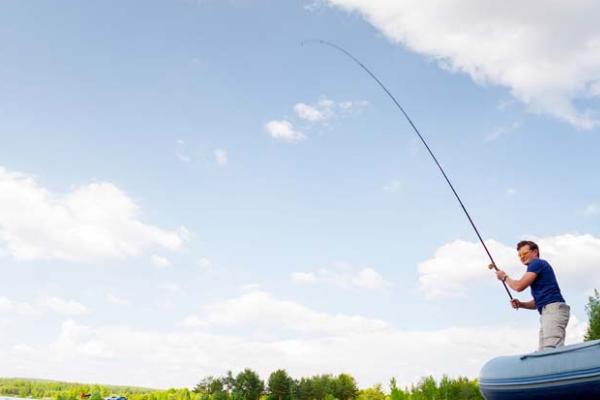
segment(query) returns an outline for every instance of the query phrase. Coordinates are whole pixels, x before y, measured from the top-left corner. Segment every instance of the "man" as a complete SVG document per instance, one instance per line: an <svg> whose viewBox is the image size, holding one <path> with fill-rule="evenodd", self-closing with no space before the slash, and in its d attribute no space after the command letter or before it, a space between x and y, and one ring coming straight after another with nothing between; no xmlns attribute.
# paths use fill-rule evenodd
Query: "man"
<svg viewBox="0 0 600 400"><path fill-rule="evenodd" d="M540 254L537 244L531 241L522 241L517 244L518 256L523 264L527 266L527 270L520 279L512 279L502 270L496 271L497 278L505 283L515 291L521 292L530 286L533 299L529 301L523 302L515 298L510 302L515 309L521 308L533 310L537 309L540 315L539 350L554 348L564 345L566 330L570 314L570 309L563 298L552 267L547 261L539 258Z"/></svg>

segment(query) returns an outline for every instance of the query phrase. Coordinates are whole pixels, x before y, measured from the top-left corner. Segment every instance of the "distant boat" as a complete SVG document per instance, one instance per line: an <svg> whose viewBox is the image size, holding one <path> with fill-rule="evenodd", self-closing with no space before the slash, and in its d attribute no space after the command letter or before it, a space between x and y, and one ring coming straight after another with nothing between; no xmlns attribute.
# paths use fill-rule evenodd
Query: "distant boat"
<svg viewBox="0 0 600 400"><path fill-rule="evenodd" d="M487 362L483 367L480 373L480 390L486 400L561 400L566 399L589 400L600 400L600 340L596 340L523 355L497 357Z"/></svg>

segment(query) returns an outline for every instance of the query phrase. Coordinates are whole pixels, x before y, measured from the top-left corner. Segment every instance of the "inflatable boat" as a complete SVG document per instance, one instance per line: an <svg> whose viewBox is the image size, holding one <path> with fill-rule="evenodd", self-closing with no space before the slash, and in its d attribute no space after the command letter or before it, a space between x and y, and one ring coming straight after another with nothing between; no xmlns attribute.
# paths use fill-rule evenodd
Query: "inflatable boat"
<svg viewBox="0 0 600 400"><path fill-rule="evenodd" d="M487 362L483 367L480 374L480 390L486 400L556 400L560 399L595 400L600 399L600 340L598 340L522 355L497 357Z"/></svg>

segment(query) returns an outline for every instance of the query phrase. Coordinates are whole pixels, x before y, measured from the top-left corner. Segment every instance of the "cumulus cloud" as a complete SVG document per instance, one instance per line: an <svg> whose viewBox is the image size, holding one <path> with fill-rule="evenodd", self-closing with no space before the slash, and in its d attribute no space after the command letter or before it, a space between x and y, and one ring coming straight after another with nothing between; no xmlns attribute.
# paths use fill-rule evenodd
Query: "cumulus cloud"
<svg viewBox="0 0 600 400"><path fill-rule="evenodd" d="M323 122L339 115L347 115L359 111L369 105L369 102L365 101L352 101L348 100L339 102L323 97L314 104L306 104L301 102L296 104L293 109L297 116L301 119L312 123L319 122Z"/></svg>
<svg viewBox="0 0 600 400"><path fill-rule="evenodd" d="M168 258L162 256L156 255L152 255L151 260L152 264L155 266L159 268L167 268L172 266L172 264Z"/></svg>
<svg viewBox="0 0 600 400"><path fill-rule="evenodd" d="M123 258L137 256L149 248L158 247L174 251L182 248L188 232L183 227L178 231L167 231L140 221L140 210L137 204L115 185L107 182L93 183L80 186L65 194L53 193L39 184L32 176L0 167L0 245L7 254L20 261L47 260L51 259L81 262Z"/></svg>
<svg viewBox="0 0 600 400"><path fill-rule="evenodd" d="M458 240L442 246L436 250L433 257L418 265L420 287L428 299L455 297L464 297L468 285L477 281L490 281L490 273L486 267L490 263L482 249L480 243ZM514 264L515 253L513 249L493 240L488 240L486 245L493 255L497 264L502 268L506 265Z"/></svg>
<svg viewBox="0 0 600 400"><path fill-rule="evenodd" d="M292 281L296 283L313 283L317 282L317 279L314 273L308 272L292 272L291 277Z"/></svg>
<svg viewBox="0 0 600 400"><path fill-rule="evenodd" d="M12 348L14 352L21 354L30 354L34 353L35 349L33 347L23 343L15 344Z"/></svg>
<svg viewBox="0 0 600 400"><path fill-rule="evenodd" d="M30 315L35 313L34 309L29 303L16 301L9 299L5 297L0 297L0 313L7 313L25 315Z"/></svg>
<svg viewBox="0 0 600 400"><path fill-rule="evenodd" d="M48 297L40 300L40 305L50 309L55 312L60 314L73 316L86 314L90 312L87 307L80 303L75 300L69 299L69 300L56 297Z"/></svg>
<svg viewBox="0 0 600 400"><path fill-rule="evenodd" d="M198 317L193 315L189 315L191 316L186 317L181 323L182 326L190 328L204 328L208 326L209 326L209 324Z"/></svg>
<svg viewBox="0 0 600 400"><path fill-rule="evenodd" d="M440 247L436 251L433 257L418 265L420 287L428 299L433 299L465 296L467 288L474 285L484 284L494 282L490 277L491 272L486 268L489 262L479 243L458 240ZM587 290L600 285L600 270L597 265L600 260L600 239L590 235L581 235L566 234L562 235L533 239L540 246L541 256L552 264L559 279L560 286L581 290ZM514 245L505 245L494 240L485 241L499 267L505 270L512 276L520 277L524 271L517 258Z"/></svg>
<svg viewBox="0 0 600 400"><path fill-rule="evenodd" d="M509 88L512 94L532 111L550 114L581 128L591 128L599 124L597 111L578 108L574 102L600 96L600 25L596 22L600 11L600 3L583 0L550 3L540 0L525 3L514 0L500 2L489 0L453 0L441 2L423 2L415 0L396 1L392 0L321 0L326 4L360 14L371 24L393 42L401 43L411 50L431 57L448 70L464 72L477 82L501 85Z"/></svg>
<svg viewBox="0 0 600 400"><path fill-rule="evenodd" d="M320 110L315 107L302 103L297 103L294 107L295 112L299 118L312 122L320 121L326 118L326 114L324 111Z"/></svg>
<svg viewBox="0 0 600 400"><path fill-rule="evenodd" d="M183 292L182 288L178 284L170 282L166 282L158 285L158 288L166 292L174 294L181 293Z"/></svg>
<svg viewBox="0 0 600 400"><path fill-rule="evenodd" d="M84 325L70 320L63 323L51 346L40 346L27 362L18 354L4 360L0 367L0 374L7 375L16 368L32 376L49 376L80 380L86 378L101 381L157 387L190 386L197 382L198 377L223 373L228 370L238 371L249 365L264 377L284 364L292 376L308 376L321 373L351 372L362 387L382 381L381 371L396 377L401 384L414 383L423 376L431 374L439 378L444 374L476 377L483 363L497 355L529 352L537 347L536 327L512 327L508 325L468 327L449 327L441 329L419 330L399 329L379 320L356 315L332 314L314 310L297 303L278 299L265 292L257 292L213 304L205 308L202 317L188 316L181 330L171 329L152 330L121 326ZM581 325L575 318L568 326L568 340L581 340ZM226 325L235 327L230 335L219 332ZM256 329L272 334L255 336ZM204 324L208 319L211 326Z"/></svg>
<svg viewBox="0 0 600 400"><path fill-rule="evenodd" d="M366 101L349 101L337 102L326 97L322 97L317 102L310 104L299 102L293 106L293 110L299 122L304 123L303 128L310 129L314 126L329 127L329 122L332 118L347 116L357 112L370 104ZM286 119L270 121L265 125L266 129L272 137L278 140L295 143L307 139L307 136L301 131L296 129L293 123Z"/></svg>
<svg viewBox="0 0 600 400"><path fill-rule="evenodd" d="M108 292L106 296L106 300L110 303L118 305L129 305L130 303L129 301L111 292Z"/></svg>
<svg viewBox="0 0 600 400"><path fill-rule="evenodd" d="M197 262L199 267L203 270L210 270L214 265L214 263L209 259L205 257L201 257Z"/></svg>
<svg viewBox="0 0 600 400"><path fill-rule="evenodd" d="M303 306L292 302L274 299L269 293L262 291L254 291L234 299L204 307L207 321L214 325L237 326L251 325L256 329L272 331L276 329L284 329L298 334L315 335L337 335L360 331L379 330L388 326L385 322L378 320L370 320L363 317L339 315L331 316L321 312L314 311Z"/></svg>
<svg viewBox="0 0 600 400"><path fill-rule="evenodd" d="M320 268L312 272L294 272L291 276L292 281L301 284L305 284L321 282L345 288L349 288L373 290L380 290L391 285L377 271L371 268L357 268L343 262L337 262L330 268Z"/></svg>
<svg viewBox="0 0 600 400"><path fill-rule="evenodd" d="M290 143L296 143L301 141L306 140L306 136L300 131L295 129L292 124L292 123L286 120L274 120L269 122L264 126L273 139Z"/></svg>
<svg viewBox="0 0 600 400"><path fill-rule="evenodd" d="M98 335L97 330L87 326L79 324L72 320L67 320L62 325L58 338L50 346L52 353L59 359L82 357L111 359L115 357L115 353L110 349L107 340Z"/></svg>

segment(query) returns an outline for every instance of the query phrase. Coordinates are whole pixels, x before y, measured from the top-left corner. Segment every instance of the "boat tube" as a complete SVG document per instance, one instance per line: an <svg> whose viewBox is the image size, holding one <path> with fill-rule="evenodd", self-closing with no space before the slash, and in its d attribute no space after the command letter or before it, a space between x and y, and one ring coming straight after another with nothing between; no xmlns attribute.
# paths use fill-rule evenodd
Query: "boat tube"
<svg viewBox="0 0 600 400"><path fill-rule="evenodd" d="M497 357L487 362L483 367L480 373L480 390L486 400L556 400L560 399L595 400L600 399L600 340L596 340L522 355Z"/></svg>

